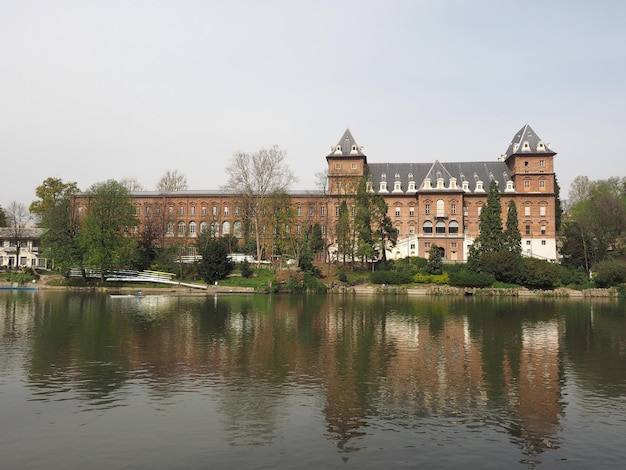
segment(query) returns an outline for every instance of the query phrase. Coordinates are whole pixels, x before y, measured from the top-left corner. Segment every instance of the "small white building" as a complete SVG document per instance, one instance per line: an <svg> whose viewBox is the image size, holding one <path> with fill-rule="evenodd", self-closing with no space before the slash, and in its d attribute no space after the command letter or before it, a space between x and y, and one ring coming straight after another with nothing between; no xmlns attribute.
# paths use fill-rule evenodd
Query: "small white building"
<svg viewBox="0 0 626 470"><path fill-rule="evenodd" d="M19 237L16 236L16 231L10 228L0 227L0 269L11 269L27 267L38 268L44 268L47 264L47 260L41 256L40 247L41 237L45 229L32 227L24 228L19 230Z"/></svg>

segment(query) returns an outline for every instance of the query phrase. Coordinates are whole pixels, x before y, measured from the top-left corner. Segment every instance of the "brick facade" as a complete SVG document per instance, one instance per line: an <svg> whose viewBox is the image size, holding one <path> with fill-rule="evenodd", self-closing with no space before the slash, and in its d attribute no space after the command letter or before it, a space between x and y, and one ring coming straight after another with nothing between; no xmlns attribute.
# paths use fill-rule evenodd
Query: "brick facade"
<svg viewBox="0 0 626 470"><path fill-rule="evenodd" d="M517 207L523 254L556 261L555 192L554 153L527 124L514 136L505 155L490 161L442 163L438 161L427 163L370 163L348 129L326 157L328 168L327 191L291 191L290 195L295 215L292 228L296 234L304 233L316 222L321 225L331 253L335 250L333 233L338 219L338 207L342 200L349 200L356 192L357 185L365 177L368 191L383 194L388 205L388 214L398 231L398 244L387 252L388 259L416 256L427 257L432 244L439 246L445 261L461 261L467 259L469 248L479 232L479 210L486 202L490 181L496 180L501 190L502 219L505 224L509 200L513 200ZM133 202L141 224L129 230L139 235L147 229L153 230L158 227L156 239L162 244L178 243L184 256L195 256L194 242L201 230L210 229L218 235L233 235L240 238L242 233L242 204L237 194L221 191L181 191L169 193L149 192L133 192ZM273 237L268 233L265 244L271 245Z"/></svg>

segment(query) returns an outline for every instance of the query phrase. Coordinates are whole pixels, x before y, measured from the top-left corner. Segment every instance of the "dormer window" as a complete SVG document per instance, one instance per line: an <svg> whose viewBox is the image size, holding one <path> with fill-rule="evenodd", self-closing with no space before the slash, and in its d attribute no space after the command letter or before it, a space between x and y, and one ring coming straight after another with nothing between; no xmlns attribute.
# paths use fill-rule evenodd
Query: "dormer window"
<svg viewBox="0 0 626 470"><path fill-rule="evenodd" d="M409 173L408 176L409 181L413 181L413 174L411 173Z"/></svg>
<svg viewBox="0 0 626 470"><path fill-rule="evenodd" d="M481 181L477 181L476 183L476 187L475 191L483 191L484 193L483 182Z"/></svg>
<svg viewBox="0 0 626 470"><path fill-rule="evenodd" d="M399 181L400 179L400 175L401 174L397 173L395 175L395 181Z"/></svg>
<svg viewBox="0 0 626 470"><path fill-rule="evenodd" d="M381 181L386 181L386 175L387 174L383 173L381 175Z"/></svg>
<svg viewBox="0 0 626 470"><path fill-rule="evenodd" d="M470 191L469 186L469 181L465 180L463 181L462 182L462 190L465 191Z"/></svg>
<svg viewBox="0 0 626 470"><path fill-rule="evenodd" d="M371 181L367 181L366 184L366 191L369 192L373 192L373 182Z"/></svg>
<svg viewBox="0 0 626 470"><path fill-rule="evenodd" d="M524 141L522 149L524 151L529 151L530 149L530 147L528 141Z"/></svg>
<svg viewBox="0 0 626 470"><path fill-rule="evenodd" d="M380 193L385 192L385 193L388 192L387 187L387 183L385 180L381 180L383 181L380 181L380 185L379 190Z"/></svg>
<svg viewBox="0 0 626 470"><path fill-rule="evenodd" d="M514 185L513 181L507 179L506 184L505 192L515 192Z"/></svg>

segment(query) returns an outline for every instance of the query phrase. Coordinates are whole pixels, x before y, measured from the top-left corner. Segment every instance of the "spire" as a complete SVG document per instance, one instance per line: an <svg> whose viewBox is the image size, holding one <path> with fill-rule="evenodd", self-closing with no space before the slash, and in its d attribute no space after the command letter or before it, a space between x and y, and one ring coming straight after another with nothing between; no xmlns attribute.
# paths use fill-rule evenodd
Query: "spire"
<svg viewBox="0 0 626 470"><path fill-rule="evenodd" d="M525 124L514 136L504 156L506 160L513 155L537 154L556 155L549 147L535 132L529 124Z"/></svg>
<svg viewBox="0 0 626 470"><path fill-rule="evenodd" d="M349 129L346 130L337 144L333 147L331 147L330 152L326 157L351 157L358 156L365 157L365 154L363 152L363 147L359 147L353 137Z"/></svg>

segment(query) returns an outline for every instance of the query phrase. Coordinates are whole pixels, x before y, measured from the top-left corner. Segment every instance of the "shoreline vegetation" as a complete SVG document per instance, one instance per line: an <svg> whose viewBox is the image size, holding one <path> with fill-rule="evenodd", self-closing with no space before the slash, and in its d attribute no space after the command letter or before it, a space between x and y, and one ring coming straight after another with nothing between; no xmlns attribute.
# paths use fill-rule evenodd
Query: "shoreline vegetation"
<svg viewBox="0 0 626 470"><path fill-rule="evenodd" d="M589 288L579 290L561 287L549 290L531 289L520 287L499 288L495 287L477 288L467 288L444 285L381 285L369 283L354 285L342 285L334 282L326 286L325 295L392 295L415 296L452 296L485 297L554 298L578 298L582 299L597 298L619 298L620 294L616 288ZM184 286L166 285L136 285L128 286L112 283L108 285L68 285L64 283L65 279L60 275L44 275L38 280L22 287L36 287L41 290L87 291L114 294L142 294L153 295L157 294L178 295L250 294L287 293L306 293L311 291L294 292L290 289L272 289L272 282L279 282L275 279L267 281L269 287L265 289L249 286L231 285L227 282L223 282L216 285L208 285L206 289L196 289ZM0 280L0 287L6 288L11 287L11 283L5 280Z"/></svg>

